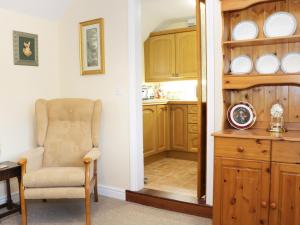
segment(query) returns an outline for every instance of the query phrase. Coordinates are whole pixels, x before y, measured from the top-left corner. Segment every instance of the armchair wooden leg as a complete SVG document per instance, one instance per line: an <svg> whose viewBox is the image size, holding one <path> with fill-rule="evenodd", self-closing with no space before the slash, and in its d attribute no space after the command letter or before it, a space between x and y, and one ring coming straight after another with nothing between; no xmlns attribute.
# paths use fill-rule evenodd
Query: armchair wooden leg
<svg viewBox="0 0 300 225"><path fill-rule="evenodd" d="M91 204L90 199L90 168L91 159L87 159L84 161L85 165L85 200L86 218L86 225L91 225L90 205Z"/></svg>
<svg viewBox="0 0 300 225"><path fill-rule="evenodd" d="M97 160L94 160L94 202L98 202L98 185L97 170Z"/></svg>
<svg viewBox="0 0 300 225"><path fill-rule="evenodd" d="M23 181L23 177L26 171L26 160L21 160L19 163L20 166L21 164L21 174L20 191L20 198L21 214L21 219L22 225L27 225L27 216L26 207L26 203L24 195L24 188Z"/></svg>

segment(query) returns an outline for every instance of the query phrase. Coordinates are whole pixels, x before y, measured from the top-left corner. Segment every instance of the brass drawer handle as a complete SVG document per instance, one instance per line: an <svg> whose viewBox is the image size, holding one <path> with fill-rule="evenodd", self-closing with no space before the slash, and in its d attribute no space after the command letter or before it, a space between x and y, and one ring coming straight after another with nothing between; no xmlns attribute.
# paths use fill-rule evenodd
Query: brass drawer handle
<svg viewBox="0 0 300 225"><path fill-rule="evenodd" d="M241 153L245 151L244 147L239 147L238 146L237 151Z"/></svg>
<svg viewBox="0 0 300 225"><path fill-rule="evenodd" d="M276 209L277 207L276 202L275 204L274 202L270 204L271 209Z"/></svg>

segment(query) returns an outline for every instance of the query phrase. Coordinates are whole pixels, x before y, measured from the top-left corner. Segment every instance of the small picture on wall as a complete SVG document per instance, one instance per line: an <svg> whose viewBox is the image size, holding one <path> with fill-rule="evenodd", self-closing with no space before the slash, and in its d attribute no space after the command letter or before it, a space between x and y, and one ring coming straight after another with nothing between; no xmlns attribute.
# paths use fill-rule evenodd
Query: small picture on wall
<svg viewBox="0 0 300 225"><path fill-rule="evenodd" d="M14 59L14 64L16 65L37 66L38 66L38 36L35 34L26 33L17 31L13 31L13 39Z"/></svg>
<svg viewBox="0 0 300 225"><path fill-rule="evenodd" d="M99 18L101 19L97 19L80 23L80 59L81 75L86 75L105 74L105 66L104 43L104 18Z"/></svg>

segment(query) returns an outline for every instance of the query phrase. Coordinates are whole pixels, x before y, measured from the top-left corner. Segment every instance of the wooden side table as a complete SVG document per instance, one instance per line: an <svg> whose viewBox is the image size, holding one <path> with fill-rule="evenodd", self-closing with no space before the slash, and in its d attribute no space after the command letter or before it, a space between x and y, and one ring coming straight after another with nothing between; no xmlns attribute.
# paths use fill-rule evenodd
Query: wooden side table
<svg viewBox="0 0 300 225"><path fill-rule="evenodd" d="M6 181L7 195L7 202L1 205L0 204L0 209L6 207L7 209L7 211L1 214L0 213L0 218L2 218L16 212L21 212L20 209L20 205L13 203L11 196L10 181L11 178L17 177L19 185L20 188L21 174L21 167L16 163L15 163L7 161L5 162L0 163L0 165L7 165L8 167L1 169L0 170L0 181Z"/></svg>

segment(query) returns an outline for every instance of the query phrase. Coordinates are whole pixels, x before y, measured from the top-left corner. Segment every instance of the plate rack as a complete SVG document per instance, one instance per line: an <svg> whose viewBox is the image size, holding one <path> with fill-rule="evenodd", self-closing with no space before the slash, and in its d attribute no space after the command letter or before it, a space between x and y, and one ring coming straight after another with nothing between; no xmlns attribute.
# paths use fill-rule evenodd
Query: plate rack
<svg viewBox="0 0 300 225"><path fill-rule="evenodd" d="M231 128L226 118L226 112L230 105L242 101L250 102L256 110L257 114L257 121L255 128L265 129L269 126L271 106L277 102L282 104L285 110L284 119L289 130L300 130L300 74L285 74L280 70L274 74L262 75L257 73L254 68L250 74L244 75L232 75L226 71L229 66L232 59L240 55L248 55L254 63L258 57L262 55L271 53L277 55L280 59L286 54L290 52L300 52L300 0L286 0L282 1L266 0L222 0L223 34L222 46L223 48L223 64L224 68L223 77L224 115L224 128ZM268 38L264 36L263 28L265 20L272 14L280 11L284 11L292 13L296 17L298 24L298 28L296 32L293 36L284 37ZM259 31L258 38L253 40L245 40L235 41L231 39L231 33L235 25L244 20L253 20L258 25Z"/></svg>

